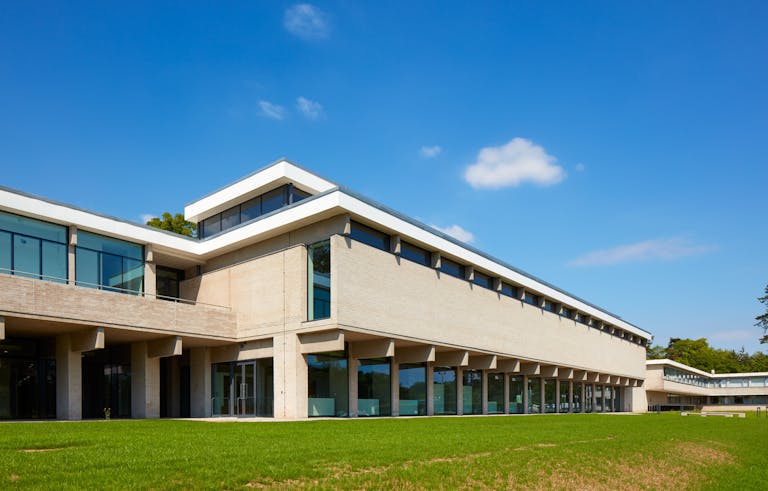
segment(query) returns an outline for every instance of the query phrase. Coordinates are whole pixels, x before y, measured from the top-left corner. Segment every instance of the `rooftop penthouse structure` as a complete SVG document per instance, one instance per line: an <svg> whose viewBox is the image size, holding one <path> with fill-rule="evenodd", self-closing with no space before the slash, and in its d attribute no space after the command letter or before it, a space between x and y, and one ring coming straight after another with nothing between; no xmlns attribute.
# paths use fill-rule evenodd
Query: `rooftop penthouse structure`
<svg viewBox="0 0 768 491"><path fill-rule="evenodd" d="M100 418L108 407L112 416L129 418L238 416L295 419L313 417L412 416L562 412L647 411L645 355L650 333L589 302L283 159L191 203L183 209L187 220L199 223L199 237L186 237L0 187L0 418Z"/></svg>

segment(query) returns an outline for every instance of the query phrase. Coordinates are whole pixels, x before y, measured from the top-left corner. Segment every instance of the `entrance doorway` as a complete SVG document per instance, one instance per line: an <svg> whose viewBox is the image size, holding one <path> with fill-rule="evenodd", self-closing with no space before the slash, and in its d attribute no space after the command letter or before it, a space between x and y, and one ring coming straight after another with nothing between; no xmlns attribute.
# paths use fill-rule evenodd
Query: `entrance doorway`
<svg viewBox="0 0 768 491"><path fill-rule="evenodd" d="M269 358L247 361L220 363L213 365L213 403L214 415L246 417L264 416L273 417L273 360Z"/></svg>

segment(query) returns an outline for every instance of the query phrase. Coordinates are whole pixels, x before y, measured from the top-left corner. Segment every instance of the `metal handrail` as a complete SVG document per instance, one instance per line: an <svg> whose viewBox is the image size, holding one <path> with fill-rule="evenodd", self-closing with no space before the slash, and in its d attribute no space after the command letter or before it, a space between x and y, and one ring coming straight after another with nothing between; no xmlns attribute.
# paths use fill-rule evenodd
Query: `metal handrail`
<svg viewBox="0 0 768 491"><path fill-rule="evenodd" d="M192 305L199 305L224 309L231 312L231 307L223 305L215 304L156 294L109 286L77 280L70 280L65 278L47 275L20 270L5 268L0 268L0 273L4 273L17 276L33 279L39 279L72 286L89 288L128 294L135 296L152 297L177 303Z"/></svg>

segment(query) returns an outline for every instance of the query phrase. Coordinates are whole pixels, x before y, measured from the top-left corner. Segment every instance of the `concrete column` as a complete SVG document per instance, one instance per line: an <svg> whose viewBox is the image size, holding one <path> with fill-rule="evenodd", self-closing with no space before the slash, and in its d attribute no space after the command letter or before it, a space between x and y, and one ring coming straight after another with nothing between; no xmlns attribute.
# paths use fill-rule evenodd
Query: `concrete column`
<svg viewBox="0 0 768 491"><path fill-rule="evenodd" d="M348 389L349 401L349 417L358 417L358 359L350 356L348 360L348 373L349 385Z"/></svg>
<svg viewBox="0 0 768 491"><path fill-rule="evenodd" d="M394 357L390 358L391 388L391 416L399 416L399 365L396 361Z"/></svg>
<svg viewBox="0 0 768 491"><path fill-rule="evenodd" d="M601 388L602 409L602 412L607 412L608 408L608 400L606 396L606 385L602 385Z"/></svg>
<svg viewBox="0 0 768 491"><path fill-rule="evenodd" d="M463 408L463 369L460 365L456 369L456 388L457 386L456 395L457 399L456 404L456 415L464 415Z"/></svg>
<svg viewBox="0 0 768 491"><path fill-rule="evenodd" d="M556 379L555 382L555 411L556 413L560 413L560 381Z"/></svg>
<svg viewBox="0 0 768 491"><path fill-rule="evenodd" d="M426 373L427 371L426 382L426 393L427 415L430 416L434 416L434 371L433 373L434 366L434 362L427 362Z"/></svg>
<svg viewBox="0 0 768 491"><path fill-rule="evenodd" d="M4 340L5 338L5 318L1 316L0 317L0 341Z"/></svg>
<svg viewBox="0 0 768 491"><path fill-rule="evenodd" d="M273 337L273 354L274 410L274 417L280 419L296 419L308 417L308 370L307 359L301 352L301 345L299 337L293 333L285 333Z"/></svg>
<svg viewBox="0 0 768 491"><path fill-rule="evenodd" d="M539 413L544 415L545 411L546 402L545 397L545 381L544 377L540 377L540 404Z"/></svg>
<svg viewBox="0 0 768 491"><path fill-rule="evenodd" d="M574 393L574 382L571 380L569 380L568 391L568 413L573 413L574 411L573 395Z"/></svg>
<svg viewBox="0 0 768 491"><path fill-rule="evenodd" d="M71 338L69 333L56 337L56 403L57 419L68 420L82 420L82 370L81 353L71 349Z"/></svg>
<svg viewBox="0 0 768 491"><path fill-rule="evenodd" d="M503 410L504 414L509 414L510 410L510 391L509 387L510 379L510 373L504 373L504 400L503 405L504 403Z"/></svg>
<svg viewBox="0 0 768 491"><path fill-rule="evenodd" d="M76 274L76 259L77 231L77 226L68 226L68 234L69 238L68 243L68 284L75 284Z"/></svg>
<svg viewBox="0 0 768 491"><path fill-rule="evenodd" d="M144 283L144 289L146 298L154 299L157 293L156 286L156 265L154 261L153 251L151 243L144 246L145 254Z"/></svg>
<svg viewBox="0 0 768 491"><path fill-rule="evenodd" d="M529 399L528 380L528 376L523 374L523 404L524 414L529 414L528 406L529 408Z"/></svg>
<svg viewBox="0 0 768 491"><path fill-rule="evenodd" d="M581 388L580 399L581 412L583 413L586 412L586 384L582 382L580 384Z"/></svg>
<svg viewBox="0 0 768 491"><path fill-rule="evenodd" d="M591 399L592 399L591 404L592 408L591 412L596 412L597 399L596 394L596 384L592 383L591 386L592 390Z"/></svg>
<svg viewBox="0 0 768 491"><path fill-rule="evenodd" d="M487 415L488 413L488 375L487 370L482 370L481 383L482 388L481 393L481 408L482 414Z"/></svg>
<svg viewBox="0 0 768 491"><path fill-rule="evenodd" d="M147 342L137 342L131 344L131 396L132 418L159 418L160 414L160 357L149 357Z"/></svg>
<svg viewBox="0 0 768 491"><path fill-rule="evenodd" d="M210 417L212 413L211 388L211 373L210 350L208 347L190 348L190 411L192 417Z"/></svg>

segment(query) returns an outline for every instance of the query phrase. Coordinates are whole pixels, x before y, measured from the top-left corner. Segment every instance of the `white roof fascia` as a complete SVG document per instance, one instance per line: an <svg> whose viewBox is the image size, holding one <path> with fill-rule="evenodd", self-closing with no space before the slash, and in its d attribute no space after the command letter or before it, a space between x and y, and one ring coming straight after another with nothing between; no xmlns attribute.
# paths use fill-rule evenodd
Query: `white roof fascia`
<svg viewBox="0 0 768 491"><path fill-rule="evenodd" d="M317 194L333 188L334 184L291 163L282 159L275 164L240 180L185 206L184 211L185 219L194 222L234 205L245 196L252 194L254 190L267 186L271 183L283 181L289 181L308 191Z"/></svg>
<svg viewBox="0 0 768 491"><path fill-rule="evenodd" d="M768 377L768 372L753 372L731 373L711 373L668 359L658 359L654 360L647 360L645 365L662 366L667 365L711 378L735 378L758 377Z"/></svg>
<svg viewBox="0 0 768 491"><path fill-rule="evenodd" d="M100 215L61 204L55 203L31 196L15 193L11 191L0 189L0 209L53 222L68 225L74 225L80 229L129 241L147 244L151 244L178 252L183 256L193 256L197 254L196 250L199 245L197 241L178 235Z"/></svg>
<svg viewBox="0 0 768 491"><path fill-rule="evenodd" d="M392 230L399 232L405 235L476 266L508 279L524 287L528 287L556 301L564 303L596 318L602 320L644 339L652 339L651 335L620 319L605 313L550 287L464 248L453 242L445 239L352 196L340 192L340 206L345 209Z"/></svg>

